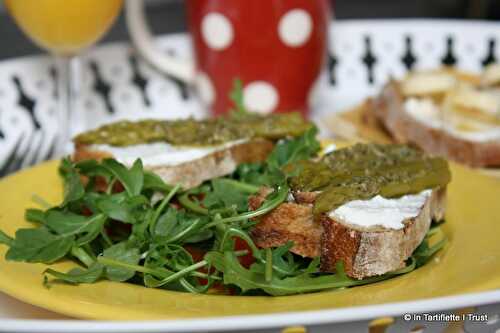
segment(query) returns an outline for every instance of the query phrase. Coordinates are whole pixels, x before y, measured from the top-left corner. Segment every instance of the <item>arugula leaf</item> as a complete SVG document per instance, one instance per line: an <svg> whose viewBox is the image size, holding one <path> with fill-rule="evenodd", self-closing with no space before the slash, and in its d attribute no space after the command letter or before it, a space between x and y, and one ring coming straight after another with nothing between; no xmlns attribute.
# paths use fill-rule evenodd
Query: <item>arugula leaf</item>
<svg viewBox="0 0 500 333"><path fill-rule="evenodd" d="M248 210L248 201L249 193L243 184L243 190L239 187L237 182L222 178L220 179L215 179L211 181L212 186L212 190L205 195L203 202L205 206L210 208L223 207L235 207L239 211L244 211Z"/></svg>
<svg viewBox="0 0 500 333"><path fill-rule="evenodd" d="M184 237L183 242L187 244L198 243L208 240L214 237L214 232L210 230L200 230L202 231L198 231L198 233Z"/></svg>
<svg viewBox="0 0 500 333"><path fill-rule="evenodd" d="M43 210L37 209L27 209L25 212L25 219L28 221L41 224L46 224L46 214Z"/></svg>
<svg viewBox="0 0 500 333"><path fill-rule="evenodd" d="M58 280L68 283L73 284L88 283L86 284L94 283L100 279L103 275L104 270L104 266L98 263L95 263L87 269L83 269L78 267L70 270L66 274L49 268L44 271L44 273L52 276Z"/></svg>
<svg viewBox="0 0 500 333"><path fill-rule="evenodd" d="M155 226L153 235L155 242L162 244L180 243L187 239L192 237L199 233L202 227L206 224L206 220L201 217L191 215L172 208L169 208L158 220Z"/></svg>
<svg viewBox="0 0 500 333"><path fill-rule="evenodd" d="M160 287L167 284L184 277L192 272L202 268L208 264L204 261L202 261L182 269L161 280L153 280L151 276L147 276L147 279L145 277L145 281L147 280L147 284L152 287Z"/></svg>
<svg viewBox="0 0 500 333"><path fill-rule="evenodd" d="M92 222L94 221L93 217L87 217L70 212L65 212L56 210L52 210L47 213L46 224L48 228L63 236L72 235L80 233L87 232L90 227Z"/></svg>
<svg viewBox="0 0 500 333"><path fill-rule="evenodd" d="M108 217L121 222L128 223L132 224L137 222L136 218L134 215L134 207L125 203L123 200L118 202L109 197L105 197L97 201L97 207L100 211L108 216Z"/></svg>
<svg viewBox="0 0 500 333"><path fill-rule="evenodd" d="M14 239L9 236L2 231L0 229L0 244L3 244L8 246L12 246L14 242Z"/></svg>
<svg viewBox="0 0 500 333"><path fill-rule="evenodd" d="M244 105L243 88L243 84L241 80L236 78L233 82L233 88L229 95L230 99L234 104L234 108L230 110L231 114L231 116L236 116L236 117L244 115L248 112L247 111Z"/></svg>
<svg viewBox="0 0 500 333"><path fill-rule="evenodd" d="M84 216L69 212L65 212L57 210L49 210L45 215L45 225L51 230L57 233L61 237L75 236L80 235L80 237L76 239L76 244L80 246L88 243L95 239L101 231L106 220L106 216L102 214L98 214L90 216Z"/></svg>
<svg viewBox="0 0 500 333"><path fill-rule="evenodd" d="M265 163L246 163L244 164L240 164L233 175L243 182L250 184L263 185L268 183L265 174Z"/></svg>
<svg viewBox="0 0 500 333"><path fill-rule="evenodd" d="M77 240L77 245L83 245L93 240L99 234L103 227L106 217L102 214L98 214L88 217L69 212L64 212L53 210L48 212L46 218L47 222L46 224L48 228L54 231L63 237L80 234L86 234Z"/></svg>
<svg viewBox="0 0 500 333"><path fill-rule="evenodd" d="M149 269L165 268L169 270L173 270L180 267L183 268L192 265L194 262L192 257L190 253L183 247L179 245L171 244L155 243L150 249L145 259L144 265Z"/></svg>
<svg viewBox="0 0 500 333"><path fill-rule="evenodd" d="M181 205L185 208L189 210L198 214L205 215L209 215L209 211L207 208L203 207L199 204L197 200L195 201L190 198L190 191L188 191L178 197L178 200Z"/></svg>
<svg viewBox="0 0 500 333"><path fill-rule="evenodd" d="M443 235L440 240L436 242L431 246L429 243L429 238L433 235L437 233L442 233L440 227L433 227L428 233L422 242L417 248L414 252L412 256L415 260L416 269L426 264L433 256L436 253L441 249L447 244L448 239Z"/></svg>
<svg viewBox="0 0 500 333"><path fill-rule="evenodd" d="M95 215L93 220L91 224L84 235L77 238L76 241L76 245L78 246L82 246L87 244L91 242L98 237L101 232L103 231L105 222L106 222L107 218L103 215L99 214L100 215Z"/></svg>
<svg viewBox="0 0 500 333"><path fill-rule="evenodd" d="M167 237L172 234L172 230L178 225L177 216L178 212L174 209L168 209L164 214L160 216L160 217L155 225L154 231L153 235L157 237Z"/></svg>
<svg viewBox="0 0 500 333"><path fill-rule="evenodd" d="M95 263L96 259L93 253L91 248L88 246L86 246L90 253L88 253L88 251L83 248L85 245L81 246L73 246L70 252L73 257L77 259L87 267L91 266Z"/></svg>
<svg viewBox="0 0 500 333"><path fill-rule="evenodd" d="M285 166L302 160L306 160L316 156L320 149L320 144L316 138L317 132L318 132L317 128L313 126L301 136L290 140L286 140L277 144L267 159L266 162L269 168L274 169L280 169Z"/></svg>
<svg viewBox="0 0 500 333"><path fill-rule="evenodd" d="M281 279L273 275L271 281L266 281L266 274L245 269L239 262L233 252L227 252L223 253L215 252L210 252L205 256L205 260L224 273L224 283L238 286L244 292L259 289L264 291L268 294L274 296L280 296L310 292L366 284L383 280L393 276L391 275L386 275L360 280L349 279L345 274L341 273L317 276L305 273L297 276ZM343 265L337 266L337 271L343 272Z"/></svg>
<svg viewBox="0 0 500 333"><path fill-rule="evenodd" d="M231 216L223 218L217 218L213 219L210 223L204 225L203 228L207 229L208 228L220 225L225 224L243 221L257 217L263 215L272 210L285 201L289 192L289 188L284 185L279 187L266 197L266 201L257 209L253 211L242 213L235 216Z"/></svg>
<svg viewBox="0 0 500 333"><path fill-rule="evenodd" d="M99 213L100 211L97 206L97 202L104 196L100 193L92 192L87 192L82 201L84 206L87 209L93 214ZM127 195L123 191L122 195ZM81 210L79 213L81 214Z"/></svg>
<svg viewBox="0 0 500 333"><path fill-rule="evenodd" d="M102 162L102 165L118 179L124 187L128 194L131 196L139 195L141 192L143 187L144 177L142 162L139 158L136 160L131 168L127 169L124 165L113 159L107 159Z"/></svg>
<svg viewBox="0 0 500 333"><path fill-rule="evenodd" d="M76 201L82 198L85 194L85 190L78 173L69 159L62 159L59 169L59 172L62 177L64 181L64 198L63 202L61 206L65 207L68 203Z"/></svg>
<svg viewBox="0 0 500 333"><path fill-rule="evenodd" d="M291 276L297 275L301 272L299 269L300 264L296 262L293 256L290 251L290 250L294 245L292 241L289 241L283 245L273 249L272 254L273 268L280 277ZM304 271L314 273L319 272L319 260L318 265L310 267ZM315 260L311 261L311 265L314 265Z"/></svg>
<svg viewBox="0 0 500 333"><path fill-rule="evenodd" d="M290 241L283 245L276 248L271 251L271 259L269 264L267 256L263 256L263 252L267 253L267 249L263 250L259 250L249 235L244 231L234 227L226 228L224 232L220 237L219 247L218 245L219 252L231 251L235 245L231 241L236 237L246 242L247 246L251 250L256 262L251 265L250 269L251 271L264 273L269 267L270 264L272 268L280 277L297 275L302 272L298 270L299 264L295 263L293 256L289 251L293 246L293 242ZM319 271L318 265L315 272Z"/></svg>
<svg viewBox="0 0 500 333"><path fill-rule="evenodd" d="M37 263L52 263L65 256L70 250L74 243L74 236L65 236L55 235L49 232L49 230L44 227L33 229L20 229L16 232L16 236L14 240L6 254L6 259L14 261L23 261Z"/></svg>
<svg viewBox="0 0 500 333"><path fill-rule="evenodd" d="M110 259L131 265L138 265L141 255L138 248L131 246L126 242L122 242L114 245L108 248L103 251L103 258ZM135 275L135 271L123 267L119 267L106 265L106 276L109 280L121 282L128 280Z"/></svg>
<svg viewBox="0 0 500 333"><path fill-rule="evenodd" d="M190 279L190 276L196 276L206 278L210 280L217 278L204 273L196 271L208 264L204 261L195 263L190 253L184 247L177 245L157 245L149 251L144 263L144 267L139 269L144 273L144 284L149 287L155 287L168 286L169 289L176 290L180 290L184 289L188 291L197 293L206 291L209 287L197 288L192 284L199 284L194 280Z"/></svg>
<svg viewBox="0 0 500 333"><path fill-rule="evenodd" d="M172 237L168 238L165 243L181 243L188 239L194 237L202 228L206 223L205 219L199 218L193 218L189 219L179 219L178 227L174 229L172 233Z"/></svg>
<svg viewBox="0 0 500 333"><path fill-rule="evenodd" d="M220 237L219 243L217 247L219 252L232 251L235 245L234 238L239 238L247 243L248 248L252 251L253 257L259 260L263 259L260 251L247 233L239 228L235 227L230 227L220 226L217 231L219 231L219 239ZM221 232L222 230L222 236Z"/></svg>
<svg viewBox="0 0 500 333"><path fill-rule="evenodd" d="M181 247L160 246L161 250L154 248L150 250L145 260L144 266L131 264L125 262L103 257L98 258L98 261L107 266L136 272L140 272L144 274L143 282L145 286L155 288L169 285L167 289L183 291L183 290L195 293L206 292L211 285L211 281L218 278L202 273L196 271L206 265L206 262L193 263L189 254ZM196 287L197 283L191 276L203 277L209 279L208 286ZM188 258L185 265L178 265L183 257ZM163 267L164 265L169 266L175 266L175 271Z"/></svg>
<svg viewBox="0 0 500 333"><path fill-rule="evenodd" d="M96 160L85 160L79 162L75 164L75 168L83 175L90 177L94 177L99 176L104 178L108 183L114 175L111 172Z"/></svg>
<svg viewBox="0 0 500 333"><path fill-rule="evenodd" d="M160 203L155 209L153 214L150 214L151 219L148 222L150 230L154 230L155 227L158 219L169 203L178 191L180 189L180 185L176 185L175 187L171 189L167 195L162 199Z"/></svg>
<svg viewBox="0 0 500 333"><path fill-rule="evenodd" d="M250 184L272 186L283 184L286 182L287 175L284 171L285 167L302 160L307 160L316 156L320 149L320 143L316 140L317 128L312 126L302 136L291 139L282 140L276 144L273 150L269 155L264 163L253 163L243 164L238 167L234 175L242 181Z"/></svg>
<svg viewBox="0 0 500 333"><path fill-rule="evenodd" d="M273 278L273 259L272 250L271 248L267 248L265 249L266 255L266 259L264 273L266 283L267 282L271 282Z"/></svg>
<svg viewBox="0 0 500 333"><path fill-rule="evenodd" d="M144 170L144 175L143 190L154 190L164 192L170 192L173 188L173 186L167 184L163 181L161 177L150 171L146 170Z"/></svg>

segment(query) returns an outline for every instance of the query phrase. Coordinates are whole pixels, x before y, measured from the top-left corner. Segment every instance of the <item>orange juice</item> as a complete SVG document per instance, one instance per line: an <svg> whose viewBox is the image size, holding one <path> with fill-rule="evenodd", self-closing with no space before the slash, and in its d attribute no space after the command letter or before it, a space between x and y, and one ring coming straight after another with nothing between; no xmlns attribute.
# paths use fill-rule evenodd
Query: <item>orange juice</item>
<svg viewBox="0 0 500 333"><path fill-rule="evenodd" d="M42 47L54 53L65 55L72 55L96 42L111 26L121 9L123 0L5 0L6 5L9 11L23 31Z"/></svg>

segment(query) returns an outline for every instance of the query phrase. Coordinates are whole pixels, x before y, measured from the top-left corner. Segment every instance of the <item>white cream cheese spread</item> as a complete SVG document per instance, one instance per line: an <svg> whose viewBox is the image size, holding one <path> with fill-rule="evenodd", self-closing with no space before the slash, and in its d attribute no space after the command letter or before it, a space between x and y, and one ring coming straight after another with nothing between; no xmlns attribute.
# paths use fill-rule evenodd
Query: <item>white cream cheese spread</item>
<svg viewBox="0 0 500 333"><path fill-rule="evenodd" d="M435 128L440 128L442 123L441 119L440 110L436 104L430 99L426 98L408 98L404 103L404 110L411 116L418 121L430 127Z"/></svg>
<svg viewBox="0 0 500 333"><path fill-rule="evenodd" d="M145 167L174 166L200 159L209 155L215 152L224 150L236 145L246 142L246 139L229 142L222 145L205 147L174 146L164 142L151 143L147 144L140 144L121 147L106 145L93 145L89 148L92 150L107 152L113 155L114 158L125 165L131 166L136 159L140 158Z"/></svg>
<svg viewBox="0 0 500 333"><path fill-rule="evenodd" d="M482 130L468 131L461 130L454 125L453 120L449 117L442 118L441 112L439 108L431 99L425 98L408 98L404 103L404 111L414 119L425 125L435 129L441 129L456 137L470 141L480 142L495 141L500 140L500 126L495 126L483 125L481 129Z"/></svg>
<svg viewBox="0 0 500 333"><path fill-rule="evenodd" d="M329 217L335 220L353 225L357 225L364 227L380 226L389 229L402 229L404 226L403 222L408 219L418 216L427 199L431 196L432 190L425 190L417 194L407 195L397 198L388 199L379 195L367 200L356 200L348 202L341 206L333 210L328 213Z"/></svg>

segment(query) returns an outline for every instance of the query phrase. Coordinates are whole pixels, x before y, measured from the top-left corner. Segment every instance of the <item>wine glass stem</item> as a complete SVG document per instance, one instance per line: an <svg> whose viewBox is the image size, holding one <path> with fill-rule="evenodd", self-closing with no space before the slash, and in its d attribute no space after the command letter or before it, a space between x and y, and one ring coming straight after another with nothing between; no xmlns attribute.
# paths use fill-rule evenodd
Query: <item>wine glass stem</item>
<svg viewBox="0 0 500 333"><path fill-rule="evenodd" d="M71 153L71 138L74 133L82 129L78 127L84 126L84 122L78 121L79 115L77 109L79 92L80 88L80 80L79 76L80 72L78 57L74 56L57 56L58 72L58 129L59 134L56 148L56 155L61 157Z"/></svg>

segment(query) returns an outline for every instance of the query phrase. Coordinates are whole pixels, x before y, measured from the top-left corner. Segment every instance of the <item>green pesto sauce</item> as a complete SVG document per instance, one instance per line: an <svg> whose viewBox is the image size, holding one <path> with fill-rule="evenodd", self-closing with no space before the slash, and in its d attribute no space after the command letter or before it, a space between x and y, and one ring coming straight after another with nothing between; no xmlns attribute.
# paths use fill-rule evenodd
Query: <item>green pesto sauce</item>
<svg viewBox="0 0 500 333"><path fill-rule="evenodd" d="M103 126L95 130L83 133L74 139L76 144L105 144L115 146L125 146L157 142L167 142L174 145L199 146L217 145L241 139L263 138L273 140L277 140L282 138L299 136L312 126L310 122L304 121L301 115L297 113L264 115L252 114L236 115L225 117L213 118L199 121L191 119L173 121L153 120L144 120L135 122L123 121Z"/></svg>
<svg viewBox="0 0 500 333"><path fill-rule="evenodd" d="M378 194L388 198L421 192L426 189L445 186L451 179L448 163L443 158L434 158L425 156L419 151L404 145L357 144L353 146L335 151L325 156L318 161L304 161L298 164L296 174L290 180L290 184L293 190L300 191L320 191L313 208L316 214L328 212L349 201L370 199Z"/></svg>

